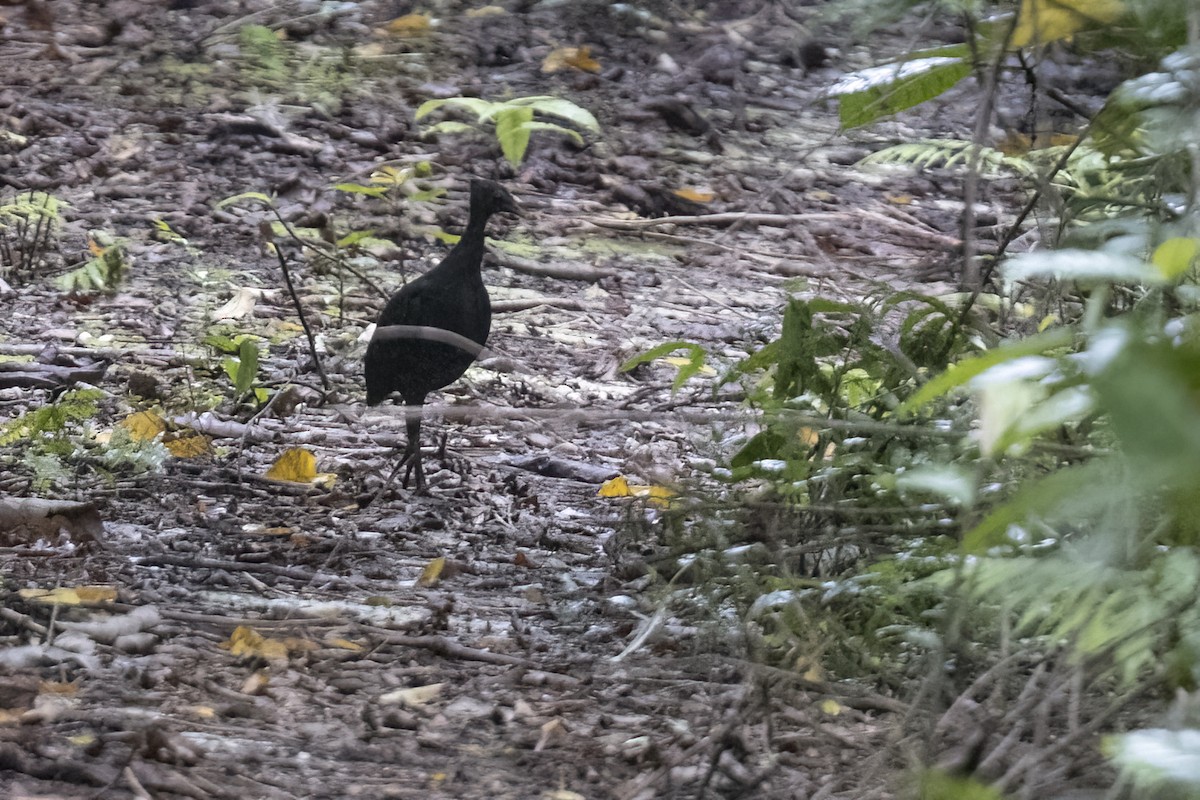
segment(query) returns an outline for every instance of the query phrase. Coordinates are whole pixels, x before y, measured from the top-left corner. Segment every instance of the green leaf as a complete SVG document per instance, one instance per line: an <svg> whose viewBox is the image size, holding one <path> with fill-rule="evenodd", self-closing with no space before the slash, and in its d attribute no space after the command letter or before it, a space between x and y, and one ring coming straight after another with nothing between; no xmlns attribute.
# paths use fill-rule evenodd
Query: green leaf
<svg viewBox="0 0 1200 800"><path fill-rule="evenodd" d="M423 134L456 133L472 133L477 132L477 128L465 123L458 121L444 121L430 126L424 130Z"/></svg>
<svg viewBox="0 0 1200 800"><path fill-rule="evenodd" d="M274 201L272 197L263 193L251 191L239 194L223 199L217 203L216 208L220 209L244 200L250 200L260 202L270 207L274 205Z"/></svg>
<svg viewBox="0 0 1200 800"><path fill-rule="evenodd" d="M208 334L203 338L202 343L215 349L222 353L233 355L239 351L239 344L229 337L221 334Z"/></svg>
<svg viewBox="0 0 1200 800"><path fill-rule="evenodd" d="M897 409L898 415L904 416L961 386L984 371L1001 363L1025 356L1045 353L1071 344L1075 334L1070 328L1058 328L1004 345L988 352L962 360L929 381Z"/></svg>
<svg viewBox="0 0 1200 800"><path fill-rule="evenodd" d="M589 132L599 134L600 126L594 115L574 103L567 100L550 96L532 96L530 97L516 98L504 104L508 106L525 106L530 107L538 113L560 117Z"/></svg>
<svg viewBox="0 0 1200 800"><path fill-rule="evenodd" d="M1075 280L1086 284L1105 283L1134 283L1148 285L1159 285L1164 283L1163 273L1155 269L1142 260L1128 255L1098 251L1073 249L1064 249L1052 252L1040 252L1023 254L1010 260L1004 268L1005 282L1010 285L1033 277L1049 277L1059 280Z"/></svg>
<svg viewBox="0 0 1200 800"><path fill-rule="evenodd" d="M415 113L415 119L419 120L436 110L445 107L458 108L463 109L475 114L479 123L487 122L496 111L499 104L477 98L455 97L457 98L436 99L427 101L421 104Z"/></svg>
<svg viewBox="0 0 1200 800"><path fill-rule="evenodd" d="M907 471L896 477L896 488L903 492L928 492L945 498L954 505L969 507L975 503L976 480L972 472L964 468L955 466L936 466L930 465Z"/></svg>
<svg viewBox="0 0 1200 800"><path fill-rule="evenodd" d="M514 168L519 166L523 159L528 146L530 132L526 127L533 119L533 110L528 108L508 108L498 113L495 118L496 128L496 135L506 159Z"/></svg>
<svg viewBox="0 0 1200 800"><path fill-rule="evenodd" d="M522 128L529 133L540 130L552 132L567 136L581 146L585 143L583 137L576 131L556 124L536 121L532 121L523 123Z"/></svg>
<svg viewBox="0 0 1200 800"><path fill-rule="evenodd" d="M901 62L869 68L843 77L829 92L839 97L839 114L842 127L849 128L863 126L883 117L912 107L941 95L971 73L970 55L965 45L912 54L914 58Z"/></svg>
<svg viewBox="0 0 1200 800"><path fill-rule="evenodd" d="M1200 250L1200 240L1190 237L1174 237L1160 244L1155 250L1151 259L1152 263L1158 270L1163 278L1169 281L1176 280L1189 270L1196 261L1198 250Z"/></svg>
<svg viewBox="0 0 1200 800"><path fill-rule="evenodd" d="M672 385L672 392L676 391L689 379L701 371L705 365L707 352L704 348L697 344L681 341L674 341L661 344L624 362L618 369L623 372L629 371L639 365L661 358L681 349L688 351L690 356L688 363L679 366L677 375Z"/></svg>
<svg viewBox="0 0 1200 800"><path fill-rule="evenodd" d="M335 190L348 193L365 195L377 198L385 197L387 192L387 188L379 186L370 186L354 183L340 183L333 186Z"/></svg>
<svg viewBox="0 0 1200 800"><path fill-rule="evenodd" d="M1101 498L1111 499L1118 480L1114 466L1109 459L1096 459L1083 464L1066 467L1027 484L1012 498L995 509L964 537L961 548L964 553L981 554L993 547L1009 543L1008 533L1011 526L1020 524L1033 514L1040 514L1053 510L1065 510L1066 500L1070 498L1072 507L1090 506L1094 509L1102 509Z"/></svg>
<svg viewBox="0 0 1200 800"><path fill-rule="evenodd" d="M245 339L240 344L238 354L238 363L234 379L235 387L239 396L243 395L251 389L257 376L259 356L257 343L249 339Z"/></svg>
<svg viewBox="0 0 1200 800"><path fill-rule="evenodd" d="M1142 729L1107 738L1104 744L1112 759L1121 769L1126 781L1143 791L1162 790L1165 796L1191 797L1200 787L1200 731L1192 726L1179 729ZM1179 784L1177 793L1170 792L1168 788L1173 781ZM1190 787L1193 793L1183 792L1183 787Z"/></svg>
<svg viewBox="0 0 1200 800"><path fill-rule="evenodd" d="M374 236L374 231L368 230L362 231L354 231L338 239L335 244L339 247L351 247L372 240Z"/></svg>

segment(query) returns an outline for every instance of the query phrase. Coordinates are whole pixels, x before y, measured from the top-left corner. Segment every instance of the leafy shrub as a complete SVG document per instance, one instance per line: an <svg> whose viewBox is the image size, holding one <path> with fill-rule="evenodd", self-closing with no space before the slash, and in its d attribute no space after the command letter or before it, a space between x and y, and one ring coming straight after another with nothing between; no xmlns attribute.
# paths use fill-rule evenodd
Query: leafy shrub
<svg viewBox="0 0 1200 800"><path fill-rule="evenodd" d="M517 97L506 101L489 101L477 98L460 97L426 101L417 109L415 117L419 120L442 108L461 109L476 116L474 125L451 120L438 123L426 129L426 133L454 133L471 132L488 125L494 126L494 133L505 157L514 168L519 166L524 159L531 135L534 131L546 131L566 136L582 146L584 142L582 135L576 130L554 123L536 119L534 115L547 116L564 120L587 133L600 134L599 124L591 113L569 101L549 96Z"/></svg>

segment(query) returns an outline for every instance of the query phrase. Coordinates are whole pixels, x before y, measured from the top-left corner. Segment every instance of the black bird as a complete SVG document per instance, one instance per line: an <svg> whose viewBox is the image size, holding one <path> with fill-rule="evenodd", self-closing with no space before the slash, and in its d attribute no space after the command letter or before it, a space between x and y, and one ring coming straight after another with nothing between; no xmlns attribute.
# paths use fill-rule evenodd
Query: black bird
<svg viewBox="0 0 1200 800"><path fill-rule="evenodd" d="M368 406L377 405L394 393L398 393L409 408L406 421L408 439L405 454L397 469L405 467L404 487L415 470L417 492L423 493L426 487L420 452L420 435L423 407L428 393L447 386L465 372L487 341L491 325L491 304L480 273L487 221L494 212L519 213L519 207L507 189L492 181L473 179L470 185L470 206L467 227L460 240L438 266L402 287L393 295L381 313L364 359ZM387 326L416 326L440 330L391 329ZM443 330L467 339L456 345Z"/></svg>

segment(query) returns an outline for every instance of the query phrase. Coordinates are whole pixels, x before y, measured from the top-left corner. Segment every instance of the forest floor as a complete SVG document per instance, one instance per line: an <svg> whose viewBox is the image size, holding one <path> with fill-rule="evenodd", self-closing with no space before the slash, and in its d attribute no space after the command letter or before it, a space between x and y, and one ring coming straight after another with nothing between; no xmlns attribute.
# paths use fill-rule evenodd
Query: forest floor
<svg viewBox="0 0 1200 800"><path fill-rule="evenodd" d="M90 230L121 237L132 265L116 293L63 293L44 275L5 296L0 353L101 371L97 435L142 410L203 436L204 452L138 474L83 459L43 486L29 441L9 443L0 490L6 501L34 495L86 504L45 538L0 532L4 582L0 794L14 798L881 798L896 795L906 762L892 735L905 705L865 687L800 679L753 664L736 626L682 612L636 563L641 548L660 533L660 511L638 498L599 497L601 483L620 474L636 485L713 486L712 471L754 428L735 383L716 393L707 373L673 393L674 366L617 370L624 360L668 340L702 344L720 371L771 339L791 291L857 300L888 287L951 292L961 212L957 178L864 170L856 162L886 144L939 134L969 135L974 107L965 89L863 135L841 134L829 86L879 55L822 33L842 50L827 64L804 66L812 9L775 3L713 4L706 14L587 2L469 12L470 3L433 3L431 25L383 32L398 4L241 1L57 0L1 9L0 202L34 189L69 203L51 260L64 270L85 260ZM323 389L274 255L261 240L262 204L220 202L243 192L266 193L295 228L371 232L393 244L366 249L350 263L387 292L446 253L430 230L461 231L469 175L500 179L526 207L520 219L497 220L486 279L496 310L488 354L426 408L428 497L394 486L365 508L357 500L379 489L405 439L400 409L363 407L362 336L383 303L377 290L281 237L331 385ZM426 99L462 95L493 99L554 94L594 113L601 127L582 147L555 133L535 133L523 165L513 170L488 132L424 138L413 112ZM241 402L206 336L253 334L265 341L256 386L290 391L262 413ZM433 202L368 197L332 188L426 161L445 196ZM268 480L266 470L290 448L308 448L327 479L315 485ZM17 589L100 586L115 588L115 599L49 607ZM0 413L8 420L50 402L48 389L0 389ZM600 71L542 69L549 53L586 44ZM995 225L1005 211L1003 196L980 208L980 226ZM267 25L279 38L254 41L249 25Z"/></svg>

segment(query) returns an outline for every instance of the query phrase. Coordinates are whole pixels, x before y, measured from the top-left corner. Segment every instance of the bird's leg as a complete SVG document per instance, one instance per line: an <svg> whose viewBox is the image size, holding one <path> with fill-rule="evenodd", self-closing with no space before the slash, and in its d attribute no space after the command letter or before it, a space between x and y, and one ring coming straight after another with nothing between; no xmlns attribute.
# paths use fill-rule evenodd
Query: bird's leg
<svg viewBox="0 0 1200 800"><path fill-rule="evenodd" d="M405 475L402 485L407 489L411 477L415 471L416 479L414 490L417 494L425 494L427 490L422 462L420 442L420 432L422 420L423 404L423 397L419 403L409 403L406 397L406 425L408 440L406 451L400 466L405 467Z"/></svg>

